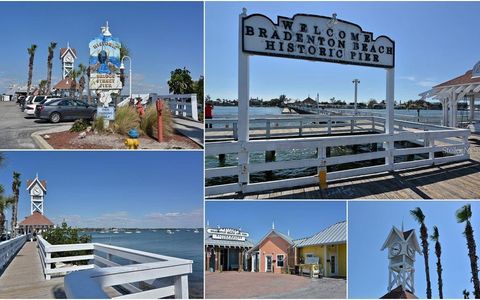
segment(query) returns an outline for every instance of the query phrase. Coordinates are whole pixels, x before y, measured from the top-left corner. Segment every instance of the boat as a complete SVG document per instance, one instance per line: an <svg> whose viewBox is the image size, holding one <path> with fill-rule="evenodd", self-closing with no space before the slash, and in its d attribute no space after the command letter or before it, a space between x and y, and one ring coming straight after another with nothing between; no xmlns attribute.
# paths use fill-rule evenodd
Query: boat
<svg viewBox="0 0 480 300"><path fill-rule="evenodd" d="M131 234L133 232L129 231L125 231L126 234Z"/></svg>
<svg viewBox="0 0 480 300"><path fill-rule="evenodd" d="M120 233L119 232L118 229L113 229L113 233L116 234Z"/></svg>
<svg viewBox="0 0 480 300"><path fill-rule="evenodd" d="M137 234L142 232L140 230L136 230L135 233L137 233Z"/></svg>
<svg viewBox="0 0 480 300"><path fill-rule="evenodd" d="M174 232L173 231L168 229L168 230L165 231L169 234L174 234Z"/></svg>
<svg viewBox="0 0 480 300"><path fill-rule="evenodd" d="M152 232L156 232L158 230L152 230Z"/></svg>
<svg viewBox="0 0 480 300"><path fill-rule="evenodd" d="M196 229L192 232L197 233L199 233L199 231L200 230Z"/></svg>
<svg viewBox="0 0 480 300"><path fill-rule="evenodd" d="M174 231L178 232L181 230L177 229Z"/></svg>

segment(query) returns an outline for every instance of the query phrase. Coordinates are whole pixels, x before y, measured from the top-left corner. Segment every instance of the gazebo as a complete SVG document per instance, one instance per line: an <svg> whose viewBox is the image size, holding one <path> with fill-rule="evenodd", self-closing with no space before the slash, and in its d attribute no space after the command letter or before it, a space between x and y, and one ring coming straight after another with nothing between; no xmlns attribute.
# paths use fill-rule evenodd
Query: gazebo
<svg viewBox="0 0 480 300"><path fill-rule="evenodd" d="M35 211L33 214L27 217L21 222L19 224L19 230L21 234L26 234L35 232L40 233L45 231L54 227L54 223L49 220L49 219L39 212Z"/></svg>
<svg viewBox="0 0 480 300"><path fill-rule="evenodd" d="M443 115L442 122L443 126L455 127L459 127L457 120L457 115L458 105L460 100L468 101L469 112L468 117L468 121L471 125L475 123L475 100L480 94L480 61L473 68L462 75L435 86L430 90L419 94L424 100L428 98L438 99L442 104Z"/></svg>

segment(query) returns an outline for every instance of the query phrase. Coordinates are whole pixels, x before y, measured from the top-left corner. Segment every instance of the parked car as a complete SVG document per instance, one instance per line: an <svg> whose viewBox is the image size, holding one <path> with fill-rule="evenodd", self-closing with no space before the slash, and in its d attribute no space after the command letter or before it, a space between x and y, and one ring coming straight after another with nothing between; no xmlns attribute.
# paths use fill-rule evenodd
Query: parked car
<svg viewBox="0 0 480 300"><path fill-rule="evenodd" d="M55 99L51 101L46 101L45 103L37 105L35 112L35 117L41 119L48 120L53 123L57 123L61 121L68 120L75 120L80 119L93 120L96 116L97 107L90 105L87 103L79 100L68 98L61 98L59 99Z"/></svg>
<svg viewBox="0 0 480 300"><path fill-rule="evenodd" d="M21 111L24 111L26 106L35 96L28 96L21 102L20 107Z"/></svg>
<svg viewBox="0 0 480 300"><path fill-rule="evenodd" d="M25 108L25 111L27 115L32 116L35 114L35 109L38 104L44 102L44 100L48 100L61 98L58 96L47 96L41 95L39 96L35 96L32 100L31 98L30 103L27 104Z"/></svg>

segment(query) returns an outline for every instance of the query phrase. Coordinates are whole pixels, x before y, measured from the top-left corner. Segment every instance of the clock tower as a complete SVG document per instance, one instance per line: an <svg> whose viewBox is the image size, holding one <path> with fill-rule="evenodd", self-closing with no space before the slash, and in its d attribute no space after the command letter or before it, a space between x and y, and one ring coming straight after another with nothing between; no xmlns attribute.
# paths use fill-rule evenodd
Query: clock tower
<svg viewBox="0 0 480 300"><path fill-rule="evenodd" d="M42 180L39 180L38 175L39 174L37 174L34 180L29 181L27 189L31 198L31 213L33 216L34 212L38 212L43 215L44 211L44 198L46 194L47 190L46 189L46 181Z"/></svg>
<svg viewBox="0 0 480 300"><path fill-rule="evenodd" d="M388 236L381 249L382 251L386 249L388 250L388 258L389 262L388 269L389 273L388 286L388 291L389 293L398 288L413 294L415 293L414 282L415 269L414 264L416 259L415 255L417 253L421 255L421 250L415 232L413 229L406 231L400 230L393 225L392 228Z"/></svg>
<svg viewBox="0 0 480 300"><path fill-rule="evenodd" d="M75 59L77 58L76 49L70 48L70 46L68 42L66 48L61 48L60 51L60 59L62 62L62 79L65 79L70 73L74 68Z"/></svg>

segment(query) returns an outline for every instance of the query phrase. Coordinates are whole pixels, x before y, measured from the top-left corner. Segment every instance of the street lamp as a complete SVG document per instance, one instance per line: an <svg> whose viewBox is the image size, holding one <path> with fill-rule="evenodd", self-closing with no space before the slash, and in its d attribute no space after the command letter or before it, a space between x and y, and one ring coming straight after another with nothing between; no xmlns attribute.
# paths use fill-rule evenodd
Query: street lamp
<svg viewBox="0 0 480 300"><path fill-rule="evenodd" d="M360 80L356 79L355 79L351 82L354 83L355 87L354 98L354 115L357 115L357 99L358 85L360 82Z"/></svg>
<svg viewBox="0 0 480 300"><path fill-rule="evenodd" d="M120 69L123 70L125 69L124 62L124 61L127 57L129 60L129 86L130 100L128 101L132 101L132 70L131 65L132 67L132 61L130 57L128 56L124 56L121 61Z"/></svg>

